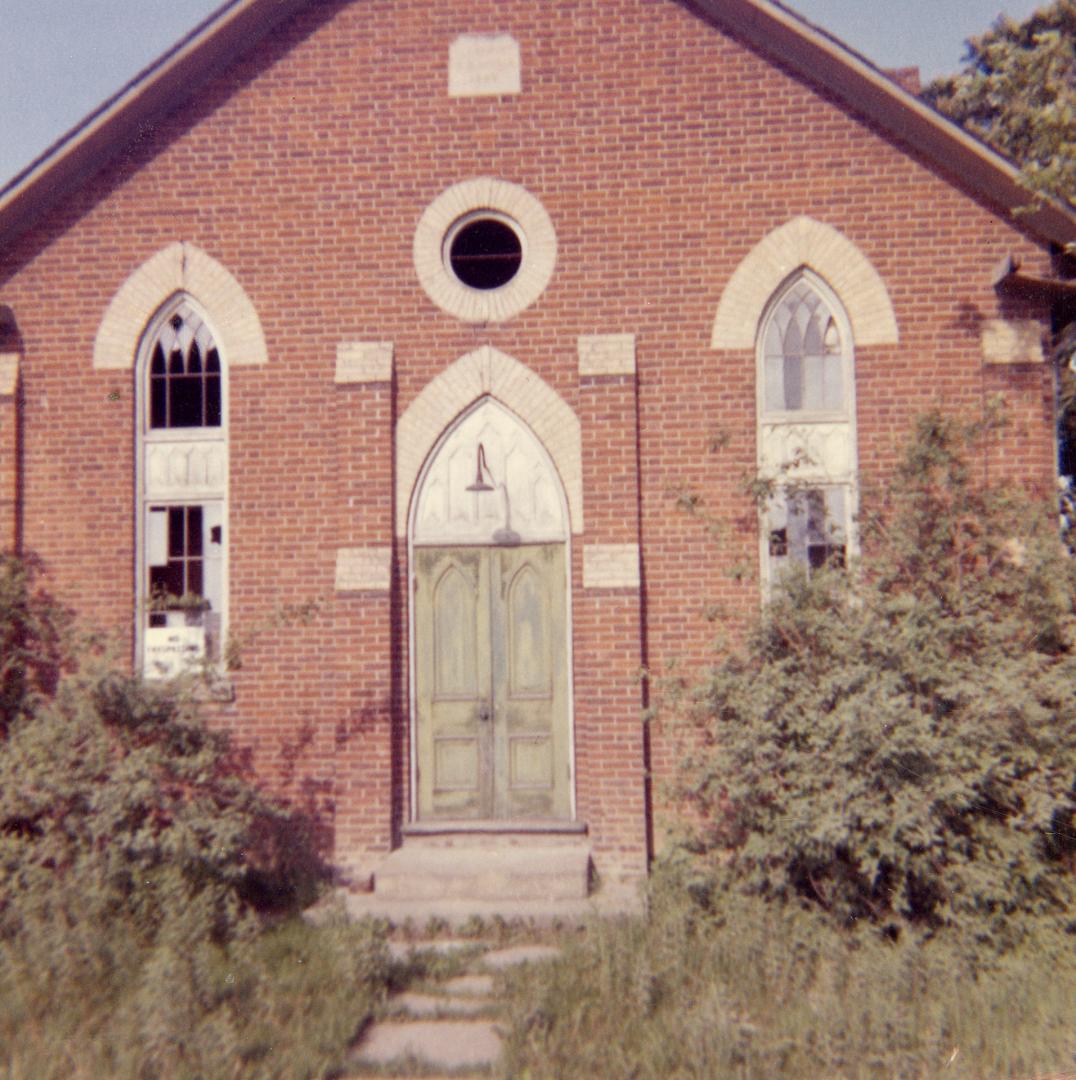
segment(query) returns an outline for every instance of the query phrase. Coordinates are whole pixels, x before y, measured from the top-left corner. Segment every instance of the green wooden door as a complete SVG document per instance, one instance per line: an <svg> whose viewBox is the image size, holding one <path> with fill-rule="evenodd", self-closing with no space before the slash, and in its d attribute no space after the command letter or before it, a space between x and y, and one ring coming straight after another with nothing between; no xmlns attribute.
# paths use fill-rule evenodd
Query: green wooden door
<svg viewBox="0 0 1076 1080"><path fill-rule="evenodd" d="M416 548L415 617L418 810L420 819L470 820L567 819L570 815L565 559L563 544L533 544L516 547Z"/></svg>

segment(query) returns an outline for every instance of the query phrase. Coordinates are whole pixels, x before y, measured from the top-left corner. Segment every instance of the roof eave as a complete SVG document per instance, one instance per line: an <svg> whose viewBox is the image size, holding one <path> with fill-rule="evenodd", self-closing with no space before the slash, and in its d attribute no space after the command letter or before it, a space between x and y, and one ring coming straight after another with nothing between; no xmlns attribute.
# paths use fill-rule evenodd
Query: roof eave
<svg viewBox="0 0 1076 1080"><path fill-rule="evenodd" d="M10 243L75 186L102 166L115 148L137 136L138 131L190 97L205 80L228 65L240 51L250 48L273 28L311 0L230 0L66 135L0 191L0 243Z"/></svg>
<svg viewBox="0 0 1076 1080"><path fill-rule="evenodd" d="M772 0L684 0L712 22L727 27L806 78L821 85L959 182L980 193L1004 213L1019 213L1018 226L1043 240L1063 246L1076 240L1076 211L1058 201L1039 202L1021 185L1019 172L1013 165L903 89L859 55ZM206 79L311 0L231 0L50 149L0 193L0 242L10 243L83 178L100 168L112 150L189 96Z"/></svg>
<svg viewBox="0 0 1076 1080"><path fill-rule="evenodd" d="M1076 240L1076 210L1059 201L1040 199L1021 183L1019 171L1013 164L911 94L857 53L772 0L685 0L712 22L726 27L816 85L820 84L849 106L916 151L950 177L983 196L1004 213L1015 215L1016 226L1044 241L1064 246Z"/></svg>

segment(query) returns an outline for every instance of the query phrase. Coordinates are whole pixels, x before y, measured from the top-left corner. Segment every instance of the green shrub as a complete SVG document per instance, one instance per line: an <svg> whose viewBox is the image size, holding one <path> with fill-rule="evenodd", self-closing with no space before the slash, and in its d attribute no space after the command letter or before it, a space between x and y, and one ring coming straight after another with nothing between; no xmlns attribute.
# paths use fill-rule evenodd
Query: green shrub
<svg viewBox="0 0 1076 1080"><path fill-rule="evenodd" d="M0 740L4 737L10 723L27 712L35 701L54 690L65 655L66 638L70 625L70 617L50 596L37 586L38 566L34 559L21 559L0 552Z"/></svg>
<svg viewBox="0 0 1076 1080"><path fill-rule="evenodd" d="M384 997L389 980L385 946L375 929L335 926L316 930L297 922L269 929L254 909L268 900L278 911L313 897L321 870L314 824L258 791L225 734L206 724L195 694L177 686L146 683L111 669L97 642L79 637L71 619L35 586L34 568L7 557L0 562L0 639L4 652L0 738L0 1072L15 1077L321 1076L339 1066L348 1043Z"/></svg>
<svg viewBox="0 0 1076 1080"><path fill-rule="evenodd" d="M1076 846L1076 564L1057 541L1055 514L1005 490L974 483L966 458L981 433L933 415L923 419L885 501L862 522L864 555L859 567L786 577L741 650L718 663L686 701L694 733L681 789L700 823L685 847L706 857L694 864L703 888L727 878L756 895L779 899L808 898L844 923L863 919L897 934L902 927L972 926L980 939L1003 949L1015 942L1031 922L1072 932Z"/></svg>

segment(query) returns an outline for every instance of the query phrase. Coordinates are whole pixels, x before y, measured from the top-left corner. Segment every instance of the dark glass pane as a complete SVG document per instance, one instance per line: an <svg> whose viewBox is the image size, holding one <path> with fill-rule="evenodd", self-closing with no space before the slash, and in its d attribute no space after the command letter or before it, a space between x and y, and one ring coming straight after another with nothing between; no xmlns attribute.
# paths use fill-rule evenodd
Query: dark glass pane
<svg viewBox="0 0 1076 1080"><path fill-rule="evenodd" d="M150 388L151 403L150 414L150 427L155 428L167 428L167 377L151 377Z"/></svg>
<svg viewBox="0 0 1076 1080"><path fill-rule="evenodd" d="M488 290L503 286L514 278L521 264L522 252L520 239L513 229L503 222L492 218L483 218L469 223L462 227L453 239L449 257L452 268L459 280L472 288Z"/></svg>
<svg viewBox="0 0 1076 1080"><path fill-rule="evenodd" d="M184 374L184 358L180 349L175 348L170 352L169 363L169 374L178 375Z"/></svg>
<svg viewBox="0 0 1076 1080"><path fill-rule="evenodd" d="M187 370L189 374L200 374L202 371L202 356L201 351L196 341L191 344L187 359Z"/></svg>
<svg viewBox="0 0 1076 1080"><path fill-rule="evenodd" d="M212 373L220 373L220 366L219 355L216 348L210 348L207 354L206 363L206 371Z"/></svg>
<svg viewBox="0 0 1076 1080"><path fill-rule="evenodd" d="M206 375L205 380L205 427L220 427L222 420L221 395L221 380L219 375Z"/></svg>
<svg viewBox="0 0 1076 1080"><path fill-rule="evenodd" d="M809 544L807 550L808 562L811 569L819 569L827 565L833 565L841 568L845 567L845 545L829 544Z"/></svg>
<svg viewBox="0 0 1076 1080"><path fill-rule="evenodd" d="M160 606L165 597L177 598L183 595L184 589L184 563L180 561L168 562L166 567L155 567L150 570L150 598L152 606Z"/></svg>
<svg viewBox="0 0 1076 1080"><path fill-rule="evenodd" d="M187 507L187 544L186 553L188 557L200 557L203 553L203 516L202 507L198 506Z"/></svg>
<svg viewBox="0 0 1076 1080"><path fill-rule="evenodd" d="M160 342L157 342L152 353L151 369L151 373L155 375L163 375L166 370L165 358Z"/></svg>
<svg viewBox="0 0 1076 1080"><path fill-rule="evenodd" d="M171 392L169 427L201 427L203 420L202 409L202 379L198 376L189 376L177 377L173 376L170 380Z"/></svg>
<svg viewBox="0 0 1076 1080"><path fill-rule="evenodd" d="M182 558L184 554L184 540L185 536L184 521L184 507L169 507L168 512L168 553L170 558Z"/></svg>
<svg viewBox="0 0 1076 1080"><path fill-rule="evenodd" d="M193 559L187 563L187 582L186 593L195 596L204 596L203 579L203 564L201 559Z"/></svg>

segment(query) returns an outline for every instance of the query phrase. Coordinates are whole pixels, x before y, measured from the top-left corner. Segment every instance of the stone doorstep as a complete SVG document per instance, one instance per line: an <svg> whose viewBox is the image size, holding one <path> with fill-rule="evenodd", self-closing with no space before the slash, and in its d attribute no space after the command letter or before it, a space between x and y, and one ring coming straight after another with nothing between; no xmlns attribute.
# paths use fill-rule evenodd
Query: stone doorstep
<svg viewBox="0 0 1076 1080"><path fill-rule="evenodd" d="M543 902L586 899L589 890L590 852L585 842L569 846L537 846L512 843L498 846L458 844L450 847L406 843L385 859L374 875L374 896L384 900L439 900L516 901Z"/></svg>

